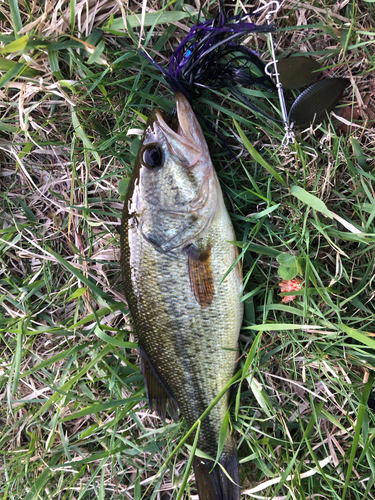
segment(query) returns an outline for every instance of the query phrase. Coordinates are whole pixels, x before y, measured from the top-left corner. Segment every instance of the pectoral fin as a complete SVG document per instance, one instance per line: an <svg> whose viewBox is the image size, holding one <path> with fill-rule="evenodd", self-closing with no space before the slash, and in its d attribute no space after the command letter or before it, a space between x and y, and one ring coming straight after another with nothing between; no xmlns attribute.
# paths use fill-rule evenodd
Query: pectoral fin
<svg viewBox="0 0 375 500"><path fill-rule="evenodd" d="M193 245L191 245L185 250L188 256L188 268L191 287L197 301L203 307L208 307L212 302L214 295L214 283L211 262L211 249L209 248L202 251L198 249Z"/></svg>
<svg viewBox="0 0 375 500"><path fill-rule="evenodd" d="M144 378L147 398L149 403L150 409L152 410L154 405L159 416L164 422L166 418L167 402L170 415L174 421L178 421L178 406L176 401L166 388L155 371L146 353L140 344L139 346L140 362L140 370Z"/></svg>

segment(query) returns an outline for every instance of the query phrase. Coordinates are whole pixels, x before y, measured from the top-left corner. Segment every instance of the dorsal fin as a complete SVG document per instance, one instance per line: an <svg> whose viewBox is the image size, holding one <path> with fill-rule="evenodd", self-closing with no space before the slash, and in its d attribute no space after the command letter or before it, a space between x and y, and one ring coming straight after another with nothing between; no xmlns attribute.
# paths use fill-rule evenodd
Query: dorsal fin
<svg viewBox="0 0 375 500"><path fill-rule="evenodd" d="M176 401L169 391L168 391L153 367L145 351L141 345L139 345L140 365L140 370L144 378L147 398L149 403L150 408L152 411L155 403L155 408L160 418L165 422L167 403L170 415L174 421L178 421L178 406Z"/></svg>
<svg viewBox="0 0 375 500"><path fill-rule="evenodd" d="M209 247L204 250L200 250L193 245L190 245L184 250L188 256L188 268L191 287L198 302L202 307L208 307L212 302L214 295L214 283L211 262L211 248Z"/></svg>

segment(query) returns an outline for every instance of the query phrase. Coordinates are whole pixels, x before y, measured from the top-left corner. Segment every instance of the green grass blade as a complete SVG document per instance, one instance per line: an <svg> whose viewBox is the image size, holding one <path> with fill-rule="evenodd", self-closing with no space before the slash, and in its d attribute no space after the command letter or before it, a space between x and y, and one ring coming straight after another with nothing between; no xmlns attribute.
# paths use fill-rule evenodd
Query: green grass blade
<svg viewBox="0 0 375 500"><path fill-rule="evenodd" d="M110 304L114 302L113 299L100 288L98 287L88 278L79 270L64 259L50 248L47 247L47 251L46 252L55 257L58 262L65 267L75 276L87 286L92 292L97 293L101 297L109 302Z"/></svg>
<svg viewBox="0 0 375 500"><path fill-rule="evenodd" d="M41 492L44 487L49 480L52 474L51 468L58 462L62 453L59 453L54 455L48 464L32 486L29 492L25 495L24 500L39 500L44 496Z"/></svg>
<svg viewBox="0 0 375 500"><path fill-rule="evenodd" d="M178 494L176 500L181 500L183 496L185 489L190 473L190 472L194 458L194 457L197 447L199 437L200 429L200 421L198 421L198 426L197 424L196 432L193 444L190 450L190 454L186 467L182 480Z"/></svg>
<svg viewBox="0 0 375 500"><path fill-rule="evenodd" d="M269 324L257 325L247 326L242 329L246 330L247 329L262 332L271 331L294 330L301 330L305 329L318 330L324 328L321 326L312 325L290 324L285 323L281 324L273 324Z"/></svg>
<svg viewBox="0 0 375 500"><path fill-rule="evenodd" d="M15 63L0 79L0 88L2 88L6 86L10 80L14 79L16 77L21 74L22 71L25 66L25 63L20 62L22 63Z"/></svg>
<svg viewBox="0 0 375 500"><path fill-rule="evenodd" d="M363 332L353 328L349 327L343 323L342 324L342 321L340 325L344 332L348 334L349 336L365 345L366 345L374 349L375 349L375 340L374 340L369 332Z"/></svg>
<svg viewBox="0 0 375 500"><path fill-rule="evenodd" d="M166 11L159 13L146 13L144 20L144 26L148 27L151 26L170 23L174 23L182 20L191 16L188 13L179 11ZM127 24L132 28L137 28L141 26L141 15L127 15L126 20ZM127 28L124 24L124 18L118 18L114 19L110 26L110 30L122 30L126 32Z"/></svg>
<svg viewBox="0 0 375 500"><path fill-rule="evenodd" d="M252 157L266 169L278 182L285 186L287 186L286 182L280 174L267 162L263 158L256 150L239 126L236 120L233 120L236 128L244 145Z"/></svg>
<svg viewBox="0 0 375 500"><path fill-rule="evenodd" d="M25 48L29 39L29 35L25 35L13 41L6 45L2 48L0 48L0 54L8 54L21 51Z"/></svg>
<svg viewBox="0 0 375 500"><path fill-rule="evenodd" d="M18 0L9 0L9 4L11 15L11 20L15 33L16 38L17 38L22 35L18 35L19 31L21 31L22 27L23 27L21 18L19 10Z"/></svg>
<svg viewBox="0 0 375 500"><path fill-rule="evenodd" d="M324 202L301 187L293 185L290 190L292 195L296 197L301 201L310 207L317 211L323 213L327 217L332 218L332 214L328 209Z"/></svg>
<svg viewBox="0 0 375 500"><path fill-rule="evenodd" d="M147 399L144 397L134 397L132 398L128 398L116 401L112 401L108 403L91 405L60 420L64 422L80 418L84 416L96 414L103 411L109 409L111 410L119 406L122 406L128 403L139 403L140 401L144 401Z"/></svg>
<svg viewBox="0 0 375 500"><path fill-rule="evenodd" d="M354 437L350 452L350 456L349 461L347 468L347 472L342 496L342 500L345 500L347 491L352 475L352 471L358 447L361 434L361 430L365 414L367 410L367 404L373 385L375 373L371 371L367 382L364 387L358 411Z"/></svg>
<svg viewBox="0 0 375 500"><path fill-rule="evenodd" d="M94 332L98 337L99 338L104 341L108 344L124 348L137 348L139 344L132 342L125 342L116 338L111 337L103 332L99 327L96 327L94 331Z"/></svg>
<svg viewBox="0 0 375 500"><path fill-rule="evenodd" d="M22 354L23 339L24 337L22 333L17 335L17 345L13 360L14 365L13 368L13 378L12 389L11 393L13 397L16 393L18 388L20 377Z"/></svg>
<svg viewBox="0 0 375 500"><path fill-rule="evenodd" d="M74 127L75 131L81 140L84 145L87 149L93 156L96 160L99 166L101 165L101 159L98 153L96 152L94 147L92 143L85 132L79 120L76 112L75 112L73 108L71 112L72 114L72 123Z"/></svg>

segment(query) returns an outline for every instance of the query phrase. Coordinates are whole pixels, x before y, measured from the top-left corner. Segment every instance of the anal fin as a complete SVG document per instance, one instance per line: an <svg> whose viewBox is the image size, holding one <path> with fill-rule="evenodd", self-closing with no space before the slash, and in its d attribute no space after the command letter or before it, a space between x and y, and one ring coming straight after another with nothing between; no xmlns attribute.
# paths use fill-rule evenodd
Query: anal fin
<svg viewBox="0 0 375 500"><path fill-rule="evenodd" d="M176 401L167 389L155 371L145 351L141 345L139 345L140 365L140 370L144 378L147 398L149 403L150 409L152 410L154 406L160 418L165 422L166 417L167 403L170 415L174 421L178 421L178 406Z"/></svg>

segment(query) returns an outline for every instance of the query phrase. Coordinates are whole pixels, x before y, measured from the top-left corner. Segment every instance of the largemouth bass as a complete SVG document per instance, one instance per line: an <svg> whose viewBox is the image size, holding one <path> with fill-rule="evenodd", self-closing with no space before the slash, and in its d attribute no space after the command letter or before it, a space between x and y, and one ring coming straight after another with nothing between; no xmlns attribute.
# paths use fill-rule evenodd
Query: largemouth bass
<svg viewBox="0 0 375 500"><path fill-rule="evenodd" d="M178 121L177 132L169 128L160 110L154 110L149 118L129 185L124 206L121 236L121 256L126 298L134 321L139 340L140 361L150 407L155 406L160 417L165 420L167 403L172 418L176 420L178 407L190 428L233 376L237 356L239 331L242 323L243 309L240 299L242 272L238 265L222 280L238 255L237 248L229 242L235 240L235 235L203 133L192 109L184 95L178 92L175 96ZM234 482L231 482L218 465L212 470L213 462L195 456L194 467L200 500L240 500L238 464L235 445L228 429L220 461ZM198 444L198 448L215 458L217 454L219 434L228 408L228 394L220 400L201 424Z"/></svg>

